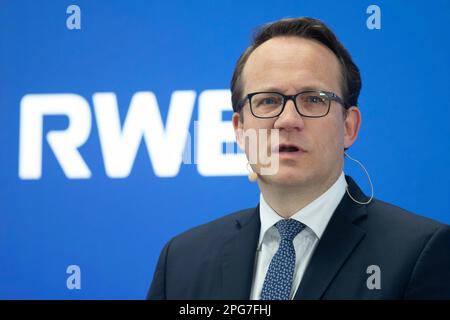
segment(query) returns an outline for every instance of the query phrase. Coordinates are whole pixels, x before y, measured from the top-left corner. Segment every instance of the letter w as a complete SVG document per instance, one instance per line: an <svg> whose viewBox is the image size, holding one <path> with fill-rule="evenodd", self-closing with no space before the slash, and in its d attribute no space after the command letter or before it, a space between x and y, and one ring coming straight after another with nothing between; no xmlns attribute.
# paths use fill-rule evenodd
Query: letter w
<svg viewBox="0 0 450 320"><path fill-rule="evenodd" d="M138 92L132 97L126 118L121 130L117 101L115 93L95 93L93 98L97 124L106 173L110 178L124 178L130 174L141 141L144 137L155 174L160 177L168 177L177 176L181 163L196 95L195 91L174 91L172 95L165 130L155 95L151 92Z"/></svg>

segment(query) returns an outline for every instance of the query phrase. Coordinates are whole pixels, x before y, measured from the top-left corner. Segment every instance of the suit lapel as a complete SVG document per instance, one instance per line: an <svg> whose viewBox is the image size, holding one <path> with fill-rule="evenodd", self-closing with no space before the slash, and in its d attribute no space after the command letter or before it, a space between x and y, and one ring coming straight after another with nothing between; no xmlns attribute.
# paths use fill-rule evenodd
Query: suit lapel
<svg viewBox="0 0 450 320"><path fill-rule="evenodd" d="M259 205L254 209L250 209L248 214L241 218L236 220L235 229L231 238L224 245L222 251L222 299L249 299L253 276L254 262L260 230Z"/></svg>
<svg viewBox="0 0 450 320"><path fill-rule="evenodd" d="M365 231L355 224L356 220L360 219L366 215L366 210L365 206L354 203L346 193L334 213L312 257L303 277L294 299L320 299L344 263L349 257L354 249L365 235ZM350 177L346 176L350 192L355 199L364 199L364 195L356 184Z"/></svg>

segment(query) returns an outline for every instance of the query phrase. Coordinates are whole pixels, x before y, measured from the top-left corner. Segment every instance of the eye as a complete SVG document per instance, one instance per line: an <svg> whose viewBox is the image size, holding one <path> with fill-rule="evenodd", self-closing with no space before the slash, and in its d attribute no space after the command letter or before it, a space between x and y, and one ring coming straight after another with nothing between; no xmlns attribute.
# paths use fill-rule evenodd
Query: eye
<svg viewBox="0 0 450 320"><path fill-rule="evenodd" d="M283 103L282 102L282 97L275 94L265 93L259 93L255 95L254 95L252 99L252 103L254 106L261 107L273 107L278 106Z"/></svg>
<svg viewBox="0 0 450 320"><path fill-rule="evenodd" d="M274 97L267 97L263 99L262 99L261 103L262 105L266 105L277 104L279 99L277 99Z"/></svg>
<svg viewBox="0 0 450 320"><path fill-rule="evenodd" d="M322 104L326 103L326 99L320 96L315 95L311 95L306 97L305 98L305 102L315 104Z"/></svg>

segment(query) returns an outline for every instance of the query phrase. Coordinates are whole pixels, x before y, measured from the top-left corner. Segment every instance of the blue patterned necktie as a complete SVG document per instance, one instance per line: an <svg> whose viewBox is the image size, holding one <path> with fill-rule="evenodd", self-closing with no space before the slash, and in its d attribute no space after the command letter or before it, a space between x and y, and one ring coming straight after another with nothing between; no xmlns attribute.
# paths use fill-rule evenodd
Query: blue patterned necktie
<svg viewBox="0 0 450 320"><path fill-rule="evenodd" d="M292 286L295 264L295 250L293 244L293 239L304 229L305 225L294 219L284 219L275 224L276 229L277 228L281 238L281 241L278 249L271 261L264 281L261 296L261 300L289 300Z"/></svg>

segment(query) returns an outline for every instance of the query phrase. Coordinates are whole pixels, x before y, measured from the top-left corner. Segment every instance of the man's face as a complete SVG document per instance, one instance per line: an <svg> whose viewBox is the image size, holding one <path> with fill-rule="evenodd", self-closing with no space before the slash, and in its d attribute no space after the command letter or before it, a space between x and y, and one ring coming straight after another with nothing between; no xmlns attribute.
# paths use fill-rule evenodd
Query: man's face
<svg viewBox="0 0 450 320"><path fill-rule="evenodd" d="M356 138L360 123L359 109L351 107L348 116L344 118L342 106L333 100L329 112L326 116L319 118L310 118L302 117L295 109L294 103L290 100L286 104L283 112L278 118L264 119L256 118L251 113L248 102L244 107L241 115L236 112L233 116L233 124L236 132L238 144L245 149L248 158L249 150L245 146L239 130L257 129L279 130L279 144L295 145L301 151L293 152L279 152L279 168L276 174L264 176L262 180L267 183L285 186L314 186L332 183L338 176L342 170L344 149L352 145ZM244 95L254 92L263 91L274 91L289 95L293 95L302 91L313 89L333 92L342 98L341 83L341 72L339 62L333 52L323 45L316 41L295 37L277 37L267 41L254 50L248 59L242 74L243 91ZM260 172L261 164L252 165L254 170ZM276 146L271 146L269 138L268 153Z"/></svg>

